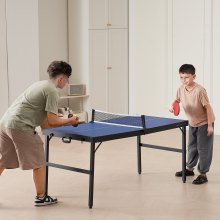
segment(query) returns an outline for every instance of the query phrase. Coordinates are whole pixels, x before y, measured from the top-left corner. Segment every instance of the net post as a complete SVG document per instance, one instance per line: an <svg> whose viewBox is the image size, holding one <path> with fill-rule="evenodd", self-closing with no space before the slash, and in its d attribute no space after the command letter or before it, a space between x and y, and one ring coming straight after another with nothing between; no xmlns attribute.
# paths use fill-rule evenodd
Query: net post
<svg viewBox="0 0 220 220"><path fill-rule="evenodd" d="M95 115L95 111L96 110L92 109L92 117L91 122L94 122Z"/></svg>
<svg viewBox="0 0 220 220"><path fill-rule="evenodd" d="M145 115L141 115L142 125L143 129L146 130L146 124L145 119Z"/></svg>

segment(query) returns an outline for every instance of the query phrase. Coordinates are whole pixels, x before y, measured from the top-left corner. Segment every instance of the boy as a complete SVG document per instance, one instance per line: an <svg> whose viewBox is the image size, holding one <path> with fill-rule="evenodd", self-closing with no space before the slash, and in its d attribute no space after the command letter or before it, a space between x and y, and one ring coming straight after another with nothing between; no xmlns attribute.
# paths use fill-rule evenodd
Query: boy
<svg viewBox="0 0 220 220"><path fill-rule="evenodd" d="M57 203L57 199L44 194L45 170L45 160L43 143L40 137L35 130L36 127L42 124L47 124L52 127L64 125L74 125L78 123L78 119L75 115L72 118L62 119L58 117L58 106L59 94L57 88L61 89L67 84L72 71L71 66L65 62L61 61L53 61L49 66L47 70L50 80L41 81L34 83L21 94L7 110L0 121L0 175L6 169L12 169L20 167L21 169L26 170L33 169L33 175L36 191L35 206L43 206Z"/></svg>
<svg viewBox="0 0 220 220"><path fill-rule="evenodd" d="M172 104L173 107L174 102L181 102L186 115L189 121L189 129L188 152L188 158L186 172L186 176L193 176L194 174L193 170L199 159L198 167L197 167L200 174L192 183L195 184L202 184L208 182L206 174L209 170L211 164L212 158L213 147L214 125L214 114L211 106L205 89L194 81L196 77L195 73L195 69L193 65L189 64L183 64L179 69L179 73L182 84L177 92L176 98ZM178 178L182 176L182 171L180 171L175 174ZM169 111L173 112L173 108L172 106Z"/></svg>

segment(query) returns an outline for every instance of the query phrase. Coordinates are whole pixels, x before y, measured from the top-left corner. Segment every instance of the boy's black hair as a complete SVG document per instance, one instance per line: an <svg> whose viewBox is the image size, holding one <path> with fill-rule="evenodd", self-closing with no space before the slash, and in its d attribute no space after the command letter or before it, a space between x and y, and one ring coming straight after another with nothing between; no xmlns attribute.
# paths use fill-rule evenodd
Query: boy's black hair
<svg viewBox="0 0 220 220"><path fill-rule="evenodd" d="M190 64L183 64L179 69L179 73L185 73L194 75L196 71L194 66Z"/></svg>
<svg viewBox="0 0 220 220"><path fill-rule="evenodd" d="M55 61L51 62L47 70L48 73L50 78L54 78L59 75L62 74L67 75L65 76L70 77L72 72L72 70L71 66L67 63L63 61Z"/></svg>

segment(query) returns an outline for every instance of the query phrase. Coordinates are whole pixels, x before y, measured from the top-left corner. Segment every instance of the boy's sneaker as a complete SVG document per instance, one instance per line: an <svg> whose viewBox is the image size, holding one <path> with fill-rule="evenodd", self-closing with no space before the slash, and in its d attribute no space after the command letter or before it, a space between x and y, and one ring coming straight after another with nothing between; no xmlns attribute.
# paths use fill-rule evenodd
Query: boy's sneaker
<svg viewBox="0 0 220 220"><path fill-rule="evenodd" d="M58 202L57 198L53 198L47 195L42 196L44 197L40 197L36 196L35 199L35 206L39 206L37 207L44 206L54 204Z"/></svg>
<svg viewBox="0 0 220 220"><path fill-rule="evenodd" d="M194 176L194 172L187 169L186 168L185 175L188 176ZM180 177L182 177L182 171L178 171L180 172L176 172L175 175L175 176Z"/></svg>
<svg viewBox="0 0 220 220"><path fill-rule="evenodd" d="M208 182L208 181L207 177L203 175L199 175L192 183L193 184L199 185L204 183Z"/></svg>

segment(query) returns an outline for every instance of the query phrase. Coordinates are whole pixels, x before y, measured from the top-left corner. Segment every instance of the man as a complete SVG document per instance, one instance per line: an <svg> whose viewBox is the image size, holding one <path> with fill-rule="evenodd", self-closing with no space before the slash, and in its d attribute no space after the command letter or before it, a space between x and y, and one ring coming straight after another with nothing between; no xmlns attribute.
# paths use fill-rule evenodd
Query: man
<svg viewBox="0 0 220 220"><path fill-rule="evenodd" d="M74 125L78 124L78 119L75 115L71 118L65 119L58 117L58 103L59 97L58 88L62 89L67 84L72 71L71 66L65 62L61 61L53 61L49 66L47 70L49 76L49 80L40 81L33 84L20 95L7 110L0 121L0 175L6 169L12 169L20 167L21 169L26 170L33 169L33 175L36 191L35 206L43 206L57 203L57 198L53 198L45 194L44 190L45 174L45 160L43 142L35 130L36 127L40 125L53 127L65 125Z"/></svg>

